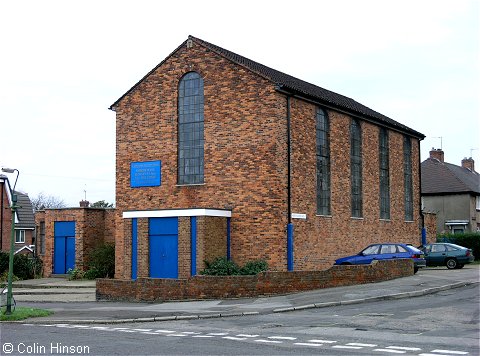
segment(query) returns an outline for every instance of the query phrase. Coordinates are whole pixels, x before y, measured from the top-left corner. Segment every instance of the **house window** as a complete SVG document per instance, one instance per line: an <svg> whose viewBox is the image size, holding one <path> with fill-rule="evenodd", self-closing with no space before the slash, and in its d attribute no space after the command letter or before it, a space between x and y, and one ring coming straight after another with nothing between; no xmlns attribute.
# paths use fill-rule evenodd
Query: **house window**
<svg viewBox="0 0 480 356"><path fill-rule="evenodd" d="M204 182L204 93L203 80L197 72L189 72L181 79L179 84L178 105L178 184L200 184Z"/></svg>
<svg viewBox="0 0 480 356"><path fill-rule="evenodd" d="M361 127L358 120L352 120L350 128L350 136L351 148L350 152L351 164L351 211L352 217L362 217L362 154L362 146Z"/></svg>
<svg viewBox="0 0 480 356"><path fill-rule="evenodd" d="M15 230L15 243L25 243L25 230Z"/></svg>
<svg viewBox="0 0 480 356"><path fill-rule="evenodd" d="M405 221L413 221L413 190L412 167L412 163L411 140L408 136L404 136L403 148L404 158L404 194L405 216Z"/></svg>
<svg viewBox="0 0 480 356"><path fill-rule="evenodd" d="M389 144L388 133L385 128L380 128L379 135L379 171L380 193L380 219L390 219L390 193L389 170Z"/></svg>
<svg viewBox="0 0 480 356"><path fill-rule="evenodd" d="M330 139L329 120L325 111L321 108L317 108L316 115L316 164L317 186L317 214L322 215L330 215L330 147L329 143Z"/></svg>

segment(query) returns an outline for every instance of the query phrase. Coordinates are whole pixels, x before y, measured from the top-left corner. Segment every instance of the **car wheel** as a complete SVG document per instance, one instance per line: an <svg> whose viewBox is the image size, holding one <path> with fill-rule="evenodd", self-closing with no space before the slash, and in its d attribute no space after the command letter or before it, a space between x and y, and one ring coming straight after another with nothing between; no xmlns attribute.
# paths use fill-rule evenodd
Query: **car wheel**
<svg viewBox="0 0 480 356"><path fill-rule="evenodd" d="M418 267L414 267L414 274L416 274L418 272L419 268Z"/></svg>
<svg viewBox="0 0 480 356"><path fill-rule="evenodd" d="M446 260L446 265L448 269L453 269L457 268L458 262L457 264L457 260L453 258L450 258Z"/></svg>

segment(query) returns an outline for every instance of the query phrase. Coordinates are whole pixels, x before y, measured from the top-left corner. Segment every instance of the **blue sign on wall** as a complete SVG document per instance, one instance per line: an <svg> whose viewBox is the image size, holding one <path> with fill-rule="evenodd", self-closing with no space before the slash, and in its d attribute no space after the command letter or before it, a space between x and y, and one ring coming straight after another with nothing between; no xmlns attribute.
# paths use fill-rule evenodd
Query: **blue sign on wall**
<svg viewBox="0 0 480 356"><path fill-rule="evenodd" d="M156 161L136 162L131 162L130 171L130 183L132 188L139 187L144 187L161 186L161 160Z"/></svg>

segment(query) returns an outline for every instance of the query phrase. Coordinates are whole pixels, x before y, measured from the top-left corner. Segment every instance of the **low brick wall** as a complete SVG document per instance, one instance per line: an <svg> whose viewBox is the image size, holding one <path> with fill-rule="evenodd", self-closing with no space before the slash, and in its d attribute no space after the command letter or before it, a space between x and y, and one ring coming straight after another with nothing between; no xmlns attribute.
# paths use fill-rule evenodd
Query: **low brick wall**
<svg viewBox="0 0 480 356"><path fill-rule="evenodd" d="M378 282L413 275L413 261L409 259L400 259L387 261L376 261L369 265L332 266L329 270L316 271L266 272L253 276L228 276L224 277L208 276L196 276L186 279L163 279L139 278L135 281L118 279L98 279L96 283L96 300L151 301L159 301L197 299L214 299L248 297L269 296L318 289L352 285Z"/></svg>

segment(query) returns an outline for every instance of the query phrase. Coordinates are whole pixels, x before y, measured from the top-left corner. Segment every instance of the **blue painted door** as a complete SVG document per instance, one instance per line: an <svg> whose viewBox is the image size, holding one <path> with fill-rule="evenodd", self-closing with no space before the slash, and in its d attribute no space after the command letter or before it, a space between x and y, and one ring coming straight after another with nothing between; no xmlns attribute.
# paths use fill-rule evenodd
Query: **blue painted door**
<svg viewBox="0 0 480 356"><path fill-rule="evenodd" d="M149 274L151 278L178 278L178 217L170 217L168 218L150 218L149 221Z"/></svg>
<svg viewBox="0 0 480 356"><path fill-rule="evenodd" d="M75 269L75 222L54 222L54 268L53 273L58 274L63 274L67 273L69 269Z"/></svg>

